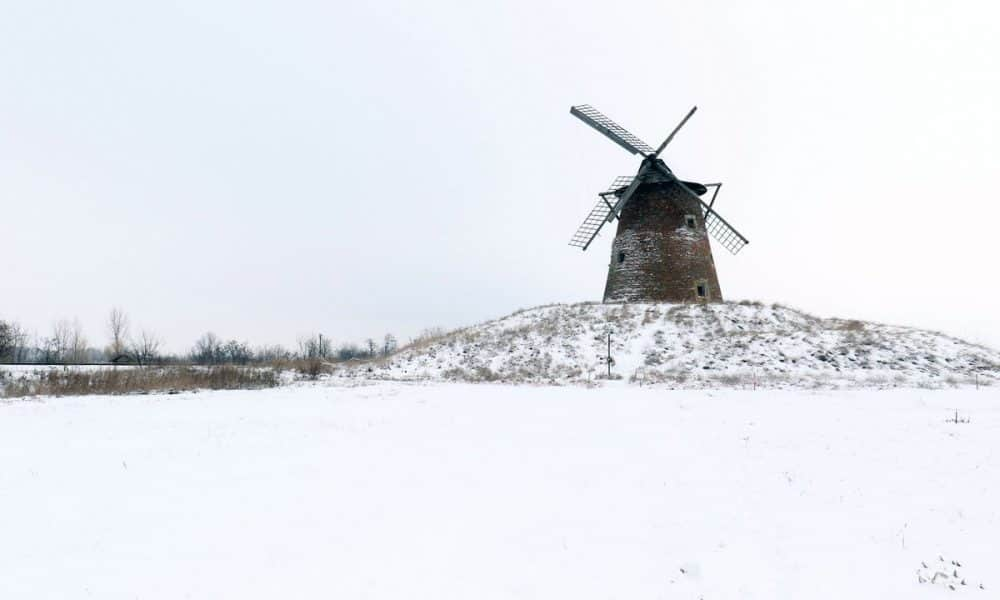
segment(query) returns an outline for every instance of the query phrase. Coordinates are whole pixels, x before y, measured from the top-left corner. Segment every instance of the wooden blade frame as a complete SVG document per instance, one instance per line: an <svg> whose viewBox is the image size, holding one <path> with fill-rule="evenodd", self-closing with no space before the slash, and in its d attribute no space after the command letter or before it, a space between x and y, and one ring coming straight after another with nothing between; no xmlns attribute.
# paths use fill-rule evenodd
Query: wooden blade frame
<svg viewBox="0 0 1000 600"><path fill-rule="evenodd" d="M697 106L694 106L668 136L660 146L658 147L653 155L654 158L658 156L671 141L678 132L694 114L697 110Z"/></svg>
<svg viewBox="0 0 1000 600"><path fill-rule="evenodd" d="M631 184L633 180L633 176L620 176L615 179L607 191L600 193L597 203L571 238L569 245L580 248L585 251L596 237L605 223L611 220L607 218L614 211L610 200L616 197L617 193Z"/></svg>
<svg viewBox="0 0 1000 600"><path fill-rule="evenodd" d="M585 104L571 107L570 113L614 142L632 154L639 154L645 157L653 153L653 149L647 144L636 136L591 106Z"/></svg>
<svg viewBox="0 0 1000 600"><path fill-rule="evenodd" d="M715 187L711 202L707 204L693 191L682 182L674 177L677 184L700 203L705 211L704 218L706 228L710 234L732 254L737 254L750 242L725 220L713 207L717 195L721 187L721 183L713 184L706 184L706 187Z"/></svg>

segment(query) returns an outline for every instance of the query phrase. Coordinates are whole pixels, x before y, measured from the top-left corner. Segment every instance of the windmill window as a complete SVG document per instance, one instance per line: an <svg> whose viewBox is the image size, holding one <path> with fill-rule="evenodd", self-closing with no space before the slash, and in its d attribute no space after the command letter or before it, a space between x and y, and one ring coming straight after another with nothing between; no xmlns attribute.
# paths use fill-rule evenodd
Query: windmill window
<svg viewBox="0 0 1000 600"><path fill-rule="evenodd" d="M703 282L699 282L696 286L696 293L699 298L704 298L707 294L707 285Z"/></svg>
<svg viewBox="0 0 1000 600"><path fill-rule="evenodd" d="M686 226L690 229L694 229L696 226L696 219L694 215L686 215L685 218Z"/></svg>
<svg viewBox="0 0 1000 600"><path fill-rule="evenodd" d="M617 256L617 262L620 264L624 262L625 258L625 253L623 252L619 252Z"/></svg>

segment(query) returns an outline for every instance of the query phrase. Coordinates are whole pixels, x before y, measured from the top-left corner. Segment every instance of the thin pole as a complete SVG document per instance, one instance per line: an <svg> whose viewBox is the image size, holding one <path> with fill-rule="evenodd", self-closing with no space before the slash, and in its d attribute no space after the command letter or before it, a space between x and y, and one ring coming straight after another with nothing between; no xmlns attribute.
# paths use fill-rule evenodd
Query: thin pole
<svg viewBox="0 0 1000 600"><path fill-rule="evenodd" d="M607 358L608 378L611 379L611 332L609 329L608 333L607 350Z"/></svg>

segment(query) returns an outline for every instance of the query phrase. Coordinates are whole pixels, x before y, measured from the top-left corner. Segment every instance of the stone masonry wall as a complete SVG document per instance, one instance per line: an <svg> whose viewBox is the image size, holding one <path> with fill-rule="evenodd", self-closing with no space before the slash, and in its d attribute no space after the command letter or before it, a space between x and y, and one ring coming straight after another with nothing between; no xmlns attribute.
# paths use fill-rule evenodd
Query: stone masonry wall
<svg viewBox="0 0 1000 600"><path fill-rule="evenodd" d="M721 302L722 298L708 236L699 203L675 183L644 184L636 192L621 214L612 250L604 298L604 302ZM699 284L705 287L705 297L699 297L697 291ZM694 217L694 227L688 227L687 216Z"/></svg>

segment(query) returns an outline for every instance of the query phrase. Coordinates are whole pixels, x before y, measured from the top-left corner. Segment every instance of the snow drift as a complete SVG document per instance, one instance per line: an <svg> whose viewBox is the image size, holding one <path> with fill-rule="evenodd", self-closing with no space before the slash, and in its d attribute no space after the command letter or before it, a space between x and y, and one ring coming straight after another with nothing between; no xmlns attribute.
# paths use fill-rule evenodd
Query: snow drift
<svg viewBox="0 0 1000 600"><path fill-rule="evenodd" d="M853 320L819 318L781 305L742 302L700 305L582 303L539 307L432 338L418 340L385 360L339 367L338 377L409 380L497 381L523 383L580 383L607 377L607 332L611 332L612 377L640 383L659 383L677 387L774 387L805 388L989 385L1000 379L1000 352L932 331Z"/></svg>

